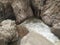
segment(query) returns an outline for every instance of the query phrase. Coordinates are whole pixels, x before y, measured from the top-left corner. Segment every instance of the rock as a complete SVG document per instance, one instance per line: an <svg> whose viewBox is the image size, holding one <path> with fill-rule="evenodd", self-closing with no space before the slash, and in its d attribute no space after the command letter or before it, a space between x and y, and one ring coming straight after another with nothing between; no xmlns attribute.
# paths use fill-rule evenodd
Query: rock
<svg viewBox="0 0 60 45"><path fill-rule="evenodd" d="M4 13L5 15L4 10L4 4L0 2L0 22L4 20Z"/></svg>
<svg viewBox="0 0 60 45"><path fill-rule="evenodd" d="M60 45L60 41L55 44L56 45Z"/></svg>
<svg viewBox="0 0 60 45"><path fill-rule="evenodd" d="M47 0L30 0L32 9L34 13L35 16L39 18L40 18L41 10L42 10L44 5L45 5L45 1Z"/></svg>
<svg viewBox="0 0 60 45"><path fill-rule="evenodd" d="M38 45L36 44L41 45L54 45L58 42L60 41L57 36L56 36L51 32L51 28L44 24L41 20L35 18L31 18L27 20L20 24L20 26L25 27L23 29L27 28L25 29L29 31L29 33L27 35L22 38L21 43L20 45ZM59 42L59 44L60 44L60 43Z"/></svg>
<svg viewBox="0 0 60 45"><path fill-rule="evenodd" d="M47 24L51 26L53 26L55 24L60 22L60 10L59 12L60 8L60 0L47 0L45 5L44 6L43 10L42 11L42 15L41 16L43 21Z"/></svg>
<svg viewBox="0 0 60 45"><path fill-rule="evenodd" d="M0 39L0 45L8 45L4 43L6 42L2 39Z"/></svg>
<svg viewBox="0 0 60 45"><path fill-rule="evenodd" d="M7 2L9 3L4 3L4 7L5 11L4 18L7 19L16 20L15 13L14 15L13 6L12 8L11 3Z"/></svg>
<svg viewBox="0 0 60 45"><path fill-rule="evenodd" d="M0 22L2 22L2 21L7 19L16 20L14 12L12 7L10 3L4 3L0 2Z"/></svg>
<svg viewBox="0 0 60 45"><path fill-rule="evenodd" d="M27 35L29 32L26 27L18 25L16 27L19 35L21 38Z"/></svg>
<svg viewBox="0 0 60 45"><path fill-rule="evenodd" d="M15 21L9 20L5 20L1 22L0 27L0 41L1 39L4 40L5 44L5 45L7 44L10 45L7 43L13 42L18 40L18 32L16 30L16 26Z"/></svg>
<svg viewBox="0 0 60 45"><path fill-rule="evenodd" d="M12 4L14 0L0 0L0 2L4 3L8 3L8 2Z"/></svg>
<svg viewBox="0 0 60 45"><path fill-rule="evenodd" d="M16 2L15 0L13 4L12 2L12 6L16 17L16 22L19 23L23 22L24 20L28 18L33 16L33 11L32 13L31 7L30 7L28 2L30 1L28 0L16 0Z"/></svg>
<svg viewBox="0 0 60 45"><path fill-rule="evenodd" d="M60 38L60 23L56 23L58 24L54 24L52 28L52 32L57 36Z"/></svg>

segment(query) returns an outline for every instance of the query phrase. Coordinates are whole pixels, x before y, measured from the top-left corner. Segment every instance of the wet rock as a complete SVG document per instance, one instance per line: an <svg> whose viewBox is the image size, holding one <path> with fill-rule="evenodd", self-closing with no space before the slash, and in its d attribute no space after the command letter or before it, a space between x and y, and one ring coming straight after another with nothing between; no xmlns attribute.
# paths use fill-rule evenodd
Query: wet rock
<svg viewBox="0 0 60 45"><path fill-rule="evenodd" d="M4 40L5 44L5 45L7 44L10 45L7 43L13 42L18 40L18 32L16 30L16 26L15 21L9 20L5 20L1 22L0 27L0 41L1 39Z"/></svg>

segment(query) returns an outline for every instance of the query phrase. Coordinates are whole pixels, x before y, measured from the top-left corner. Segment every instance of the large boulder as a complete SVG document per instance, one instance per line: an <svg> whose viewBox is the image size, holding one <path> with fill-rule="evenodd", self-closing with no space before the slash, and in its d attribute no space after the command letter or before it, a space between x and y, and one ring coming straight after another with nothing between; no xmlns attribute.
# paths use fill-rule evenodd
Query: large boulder
<svg viewBox="0 0 60 45"><path fill-rule="evenodd" d="M4 21L4 13L5 15L4 10L4 4L0 2L0 23L3 19Z"/></svg>
<svg viewBox="0 0 60 45"><path fill-rule="evenodd" d="M36 44L41 45L54 45L58 44L58 42L60 42L59 38L52 33L50 27L49 27L42 22L41 20L35 18L31 18L27 20L23 22L23 23L18 26L23 27L23 30L28 30L30 32L28 34L21 39L21 41L20 45L38 45ZM60 44L60 43L59 43L59 44Z"/></svg>

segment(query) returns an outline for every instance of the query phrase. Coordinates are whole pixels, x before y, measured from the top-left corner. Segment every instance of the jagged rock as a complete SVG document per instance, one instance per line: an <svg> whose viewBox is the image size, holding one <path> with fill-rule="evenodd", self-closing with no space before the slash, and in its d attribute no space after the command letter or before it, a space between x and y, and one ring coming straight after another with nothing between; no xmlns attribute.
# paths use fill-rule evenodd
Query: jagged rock
<svg viewBox="0 0 60 45"><path fill-rule="evenodd" d="M28 34L30 32L27 30L28 29L23 26L17 25L16 27L19 35L21 38Z"/></svg>
<svg viewBox="0 0 60 45"><path fill-rule="evenodd" d="M45 6L44 4L44 9L42 11L42 15L41 16L43 21L47 24L51 26L53 26L55 24L60 22L60 0L47 0Z"/></svg>
<svg viewBox="0 0 60 45"><path fill-rule="evenodd" d="M18 39L18 32L16 31L16 24L15 24L15 21L12 21L12 20L5 20L1 22L1 24L0 24L0 40L4 40L2 41L4 43L5 42L5 44L4 45L8 44L9 45L10 42L14 42L15 41L15 44ZM1 41L0 42L1 42Z"/></svg>
<svg viewBox="0 0 60 45"><path fill-rule="evenodd" d="M30 7L28 2L30 1L28 0L16 0L16 2L15 0L13 4L12 2L12 6L16 17L16 22L19 23L20 23L26 19L33 16L33 11L32 13L31 7Z"/></svg>
<svg viewBox="0 0 60 45"><path fill-rule="evenodd" d="M60 38L60 23L56 23L58 24L54 24L52 28L52 32L57 36Z"/></svg>
<svg viewBox="0 0 60 45"><path fill-rule="evenodd" d="M29 33L25 36L22 38L20 45L38 45L36 44L41 45L54 45L60 41L58 38L58 37L55 36L51 31L51 29L40 20L35 18L31 18L25 21L21 24L19 25L25 28L22 29L25 29L29 31ZM60 43L59 42L59 44L60 44Z"/></svg>
<svg viewBox="0 0 60 45"><path fill-rule="evenodd" d="M4 13L5 15L4 10L4 4L0 2L0 23L3 19L4 21Z"/></svg>

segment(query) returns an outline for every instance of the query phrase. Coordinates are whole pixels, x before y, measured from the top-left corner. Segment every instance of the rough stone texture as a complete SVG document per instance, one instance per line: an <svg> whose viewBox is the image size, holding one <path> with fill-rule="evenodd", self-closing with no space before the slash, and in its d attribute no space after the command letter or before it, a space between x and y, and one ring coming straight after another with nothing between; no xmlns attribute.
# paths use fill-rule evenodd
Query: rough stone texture
<svg viewBox="0 0 60 45"><path fill-rule="evenodd" d="M32 16L33 16L33 14L31 8L32 7L30 7L28 2L30 1L28 0L16 0L16 2L15 0L13 4L12 2L12 6L16 17L16 22L19 23L20 23L26 19Z"/></svg>
<svg viewBox="0 0 60 45"><path fill-rule="evenodd" d="M21 38L28 34L30 32L27 30L28 29L23 26L17 25L16 27L19 35Z"/></svg>
<svg viewBox="0 0 60 45"><path fill-rule="evenodd" d="M13 13L15 13L16 21L17 23L21 23L22 22L26 19L34 15L33 14L33 13L31 9L29 0L0 0L0 2L2 2L5 6L5 12L6 16L4 16L8 18L11 14L11 16L15 15ZM12 11L14 10L14 12ZM6 6L6 4L7 4L7 5ZM11 8L11 6L12 6L12 7ZM12 9L13 7L13 10Z"/></svg>
<svg viewBox="0 0 60 45"><path fill-rule="evenodd" d="M5 15L4 10L4 4L0 2L0 23L3 19L4 21L4 13Z"/></svg>
<svg viewBox="0 0 60 45"><path fill-rule="evenodd" d="M47 0L46 3L47 4L43 6L45 7L43 8L41 16L43 21L47 24L51 26L53 26L55 24L60 22L60 0Z"/></svg>
<svg viewBox="0 0 60 45"><path fill-rule="evenodd" d="M45 1L47 0L30 0L32 9L35 16L39 17L40 19L41 9L42 11L44 4L45 6Z"/></svg>
<svg viewBox="0 0 60 45"><path fill-rule="evenodd" d="M60 23L56 24L52 27L52 32L57 36L60 38Z"/></svg>
<svg viewBox="0 0 60 45"><path fill-rule="evenodd" d="M0 45L8 45L4 43L6 42L2 39L0 39Z"/></svg>
<svg viewBox="0 0 60 45"><path fill-rule="evenodd" d="M5 3L9 2L10 3L14 3L12 2L16 0L0 0L0 2Z"/></svg>
<svg viewBox="0 0 60 45"><path fill-rule="evenodd" d="M13 9L10 3L4 3L0 2L0 22L4 20L9 19L15 20L15 17Z"/></svg>
<svg viewBox="0 0 60 45"><path fill-rule="evenodd" d="M46 3L47 4L43 6L45 7L43 8L41 16L43 21L45 22L43 23L45 23L52 27L52 32L57 36L60 38L60 34L59 36L60 32L59 29L60 31L60 25L59 27L60 23L59 25L60 21L60 0L47 0Z"/></svg>
<svg viewBox="0 0 60 45"><path fill-rule="evenodd" d="M7 43L17 41L18 39L18 34L16 30L16 26L15 21L9 20L5 20L1 22L0 27L0 41L1 39L5 41L2 42L5 42L5 45L7 44L10 45Z"/></svg>
<svg viewBox="0 0 60 45"><path fill-rule="evenodd" d="M32 18L27 20L21 24L19 25L25 27L23 29L27 28L26 29L30 32L23 38L22 37L21 44L22 45L38 45L36 44L41 45L54 45L58 42L60 41L58 38L58 37L55 36L51 31L51 29L40 20L38 19Z"/></svg>

